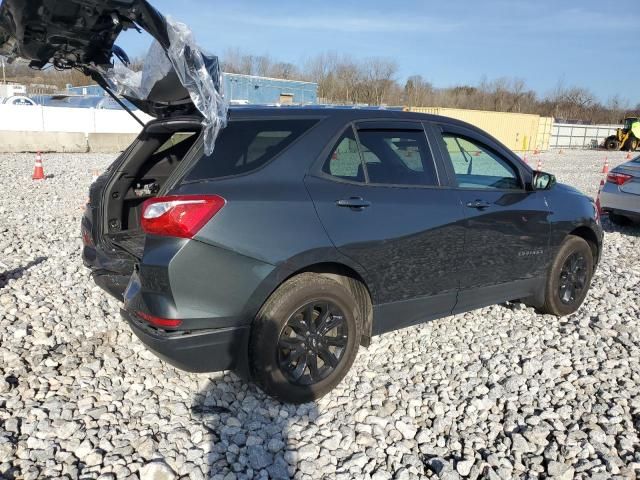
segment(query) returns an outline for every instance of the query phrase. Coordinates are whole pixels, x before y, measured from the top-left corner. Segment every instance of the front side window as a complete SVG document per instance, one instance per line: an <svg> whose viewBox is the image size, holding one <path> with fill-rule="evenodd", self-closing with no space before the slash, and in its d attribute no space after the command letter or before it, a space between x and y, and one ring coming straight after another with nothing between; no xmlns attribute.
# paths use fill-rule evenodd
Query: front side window
<svg viewBox="0 0 640 480"><path fill-rule="evenodd" d="M187 176L186 181L217 178L247 173L264 165L280 153L310 129L318 121L314 120L294 119L292 120L275 120L231 121L227 127L222 130L215 144L214 152L209 156L203 156Z"/></svg>
<svg viewBox="0 0 640 480"><path fill-rule="evenodd" d="M381 130L359 130L358 135L369 182L375 184L398 185L433 186L438 184L435 168L429 147L424 132L416 130Z"/></svg>
<svg viewBox="0 0 640 480"><path fill-rule="evenodd" d="M459 188L478 189L522 189L516 169L509 162L476 141L457 135L444 133L443 137L456 177Z"/></svg>

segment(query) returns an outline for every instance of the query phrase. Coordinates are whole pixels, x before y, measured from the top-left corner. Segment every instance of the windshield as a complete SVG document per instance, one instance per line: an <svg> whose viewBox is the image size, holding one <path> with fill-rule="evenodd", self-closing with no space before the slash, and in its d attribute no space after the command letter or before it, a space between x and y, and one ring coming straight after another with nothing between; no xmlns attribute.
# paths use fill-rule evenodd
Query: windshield
<svg viewBox="0 0 640 480"><path fill-rule="evenodd" d="M625 121L624 128L628 130L632 128L633 123L634 123L639 120L636 118L626 118Z"/></svg>

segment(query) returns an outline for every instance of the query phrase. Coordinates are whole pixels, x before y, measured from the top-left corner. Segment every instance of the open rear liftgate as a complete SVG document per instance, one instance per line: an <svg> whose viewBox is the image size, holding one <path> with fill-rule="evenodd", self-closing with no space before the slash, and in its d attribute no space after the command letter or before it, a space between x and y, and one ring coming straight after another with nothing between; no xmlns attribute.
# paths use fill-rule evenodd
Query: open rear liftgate
<svg viewBox="0 0 640 480"><path fill-rule="evenodd" d="M219 62L217 57L204 54L197 45L189 28L162 15L145 0L4 0L0 8L0 54L6 56L9 62L20 59L28 62L32 68L41 69L52 63L56 69L78 69L98 83L126 110L133 114L117 97L122 96L144 112L159 119L175 115L190 115L199 113L203 119L205 153L211 154L219 130L227 124L227 104L220 93L221 85ZM146 31L155 39L145 59L142 73L130 70L127 54L114 43L121 32L131 28ZM112 60L114 56L122 62L116 65Z"/></svg>

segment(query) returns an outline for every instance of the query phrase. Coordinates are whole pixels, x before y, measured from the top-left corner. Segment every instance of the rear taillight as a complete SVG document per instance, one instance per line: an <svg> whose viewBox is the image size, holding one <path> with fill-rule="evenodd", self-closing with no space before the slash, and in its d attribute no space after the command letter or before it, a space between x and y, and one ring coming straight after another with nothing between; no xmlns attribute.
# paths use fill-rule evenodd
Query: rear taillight
<svg viewBox="0 0 640 480"><path fill-rule="evenodd" d="M135 312L139 317L150 324L156 327L163 328L174 328L179 326L182 324L182 320L174 319L167 319L158 317L142 312Z"/></svg>
<svg viewBox="0 0 640 480"><path fill-rule="evenodd" d="M633 178L633 176L628 174L613 172L612 172L608 174L607 179L608 182L618 185L622 185L624 184Z"/></svg>
<svg viewBox="0 0 640 480"><path fill-rule="evenodd" d="M223 208L226 202L222 197L215 195L193 195L191 196L172 196L155 198L148 200L143 204L141 226L146 233L155 235L185 238L191 238L215 215Z"/></svg>

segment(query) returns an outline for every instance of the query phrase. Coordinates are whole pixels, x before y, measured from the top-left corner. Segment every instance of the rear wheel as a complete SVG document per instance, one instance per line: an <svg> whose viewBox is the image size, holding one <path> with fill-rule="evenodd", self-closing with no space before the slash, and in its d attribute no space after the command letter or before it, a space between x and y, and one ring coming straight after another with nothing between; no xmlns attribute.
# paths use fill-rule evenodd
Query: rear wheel
<svg viewBox="0 0 640 480"><path fill-rule="evenodd" d="M631 136L627 141L625 145L626 150L630 151L634 151L637 149L638 145L638 139L637 139L633 136Z"/></svg>
<svg viewBox="0 0 640 480"><path fill-rule="evenodd" d="M253 378L265 392L285 402L296 403L308 402L324 396L342 380L350 368L357 354L361 333L361 324L358 306L350 289L337 279L315 273L303 273L288 280L275 291L258 314L252 330L250 353Z"/></svg>
<svg viewBox="0 0 640 480"><path fill-rule="evenodd" d="M545 313L560 316L568 315L578 310L587 295L593 272L594 260L590 245L583 239L576 236L569 236L562 245L550 269L546 282L545 301L541 311Z"/></svg>

